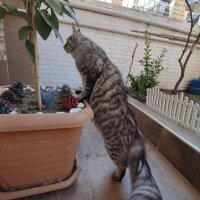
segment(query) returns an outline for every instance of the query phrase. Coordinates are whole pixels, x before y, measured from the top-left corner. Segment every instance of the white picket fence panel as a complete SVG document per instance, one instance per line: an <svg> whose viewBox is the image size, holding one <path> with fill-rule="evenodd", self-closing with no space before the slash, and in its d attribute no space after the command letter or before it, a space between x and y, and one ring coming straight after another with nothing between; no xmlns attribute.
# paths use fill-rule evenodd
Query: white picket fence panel
<svg viewBox="0 0 200 200"><path fill-rule="evenodd" d="M180 125L190 129L191 130L195 131L199 136L200 134L200 105L196 103L194 104L193 100L188 101L188 97L184 97L184 96L183 92L178 95L167 95L159 90L159 88L155 87L153 88L147 89L147 91L146 104L152 108L166 117L172 120Z"/></svg>

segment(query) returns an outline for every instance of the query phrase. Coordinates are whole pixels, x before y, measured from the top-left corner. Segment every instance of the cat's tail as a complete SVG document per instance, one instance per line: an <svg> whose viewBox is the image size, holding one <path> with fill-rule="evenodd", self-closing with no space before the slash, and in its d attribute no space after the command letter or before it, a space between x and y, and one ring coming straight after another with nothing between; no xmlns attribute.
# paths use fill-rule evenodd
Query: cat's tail
<svg viewBox="0 0 200 200"><path fill-rule="evenodd" d="M129 154L129 165L131 177L131 181L132 187L130 200L162 200L162 198L158 187L151 173L151 172L147 159L144 145L142 140L139 135L139 138L135 139L134 145L131 148Z"/></svg>

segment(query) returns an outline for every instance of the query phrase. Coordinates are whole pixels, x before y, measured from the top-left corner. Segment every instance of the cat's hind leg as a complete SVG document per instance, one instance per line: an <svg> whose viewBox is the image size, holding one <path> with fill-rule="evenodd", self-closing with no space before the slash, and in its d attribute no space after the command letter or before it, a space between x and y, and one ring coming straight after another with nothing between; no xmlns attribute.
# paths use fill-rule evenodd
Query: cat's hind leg
<svg viewBox="0 0 200 200"><path fill-rule="evenodd" d="M106 145L106 148L111 159L114 163L116 166L116 170L112 173L111 178L115 181L121 181L125 175L127 166L127 158L126 154L122 153L119 152L121 152L119 148L118 150L118 145L117 147L113 146L111 147L113 148L110 148L111 144L110 146Z"/></svg>

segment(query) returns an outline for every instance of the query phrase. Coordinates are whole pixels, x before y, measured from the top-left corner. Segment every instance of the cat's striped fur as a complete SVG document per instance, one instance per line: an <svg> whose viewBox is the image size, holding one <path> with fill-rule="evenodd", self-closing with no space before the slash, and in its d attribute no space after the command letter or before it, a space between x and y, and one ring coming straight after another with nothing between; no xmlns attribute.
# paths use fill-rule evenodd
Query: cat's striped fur
<svg viewBox="0 0 200 200"><path fill-rule="evenodd" d="M76 66L82 77L84 89L80 97L82 99L88 99L91 106L94 112L94 122L102 133L107 151L110 157L119 169L111 176L116 181L120 181L125 174L126 169L129 165L131 174L132 190L130 200L163 200L151 172L150 168L147 162L144 144L141 136L138 131L134 120L128 107L126 88L124 86L122 78L120 73L116 66L111 62L104 51L97 45L78 31L73 26L73 34L68 38L64 48L67 53L71 53L75 60Z"/></svg>

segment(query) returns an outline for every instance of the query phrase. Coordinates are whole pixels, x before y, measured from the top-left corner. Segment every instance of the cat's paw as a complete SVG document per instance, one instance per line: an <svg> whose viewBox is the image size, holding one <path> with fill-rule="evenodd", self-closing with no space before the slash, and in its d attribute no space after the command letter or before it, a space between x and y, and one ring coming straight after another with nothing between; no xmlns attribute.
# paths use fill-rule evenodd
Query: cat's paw
<svg viewBox="0 0 200 200"><path fill-rule="evenodd" d="M123 178L125 175L126 170L118 171L119 170L115 171L114 171L111 176L112 180L118 182L120 182Z"/></svg>

